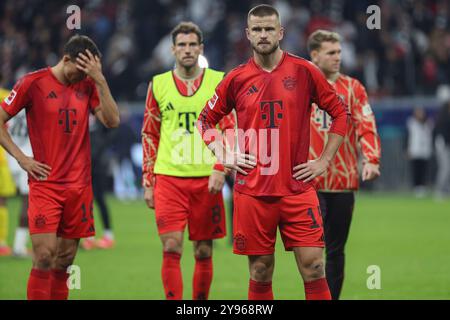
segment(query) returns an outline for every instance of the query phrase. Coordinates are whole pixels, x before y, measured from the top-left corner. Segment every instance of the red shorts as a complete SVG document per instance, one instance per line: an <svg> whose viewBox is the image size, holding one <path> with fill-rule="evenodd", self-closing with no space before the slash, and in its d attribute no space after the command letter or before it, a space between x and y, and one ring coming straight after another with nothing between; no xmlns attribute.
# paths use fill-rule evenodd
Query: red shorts
<svg viewBox="0 0 450 320"><path fill-rule="evenodd" d="M209 177L191 178L184 178L162 175L156 175L156 179L154 192L155 212L157 227L160 235L165 233L179 231L183 232L187 223L189 230L189 239L195 241L222 238L226 235L225 213L222 192L214 195L209 193L208 188Z"/></svg>
<svg viewBox="0 0 450 320"><path fill-rule="evenodd" d="M233 242L233 250L235 254L252 255L269 255L274 253L277 233L277 227L279 227L282 239L286 250L290 251L295 247L324 247L322 218L320 212L319 203L316 192L313 187L302 193L290 196L278 197L272 197L268 196L260 197L255 197L234 191Z"/></svg>
<svg viewBox="0 0 450 320"><path fill-rule="evenodd" d="M58 237L76 239L93 236L95 235L93 208L93 201L92 186L81 187L71 188L73 187L64 188L60 186L56 186L44 184L30 184L29 197L29 206L28 213L30 234L51 233L56 233Z"/></svg>

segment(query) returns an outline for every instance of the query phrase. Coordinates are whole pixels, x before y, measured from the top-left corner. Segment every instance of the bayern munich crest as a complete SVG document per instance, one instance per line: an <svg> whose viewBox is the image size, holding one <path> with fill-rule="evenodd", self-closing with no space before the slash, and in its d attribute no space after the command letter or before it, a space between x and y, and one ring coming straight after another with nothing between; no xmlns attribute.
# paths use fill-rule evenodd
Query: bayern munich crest
<svg viewBox="0 0 450 320"><path fill-rule="evenodd" d="M285 88L286 89L290 91L294 90L296 86L297 82L298 81L294 78L289 76L284 78L283 79L282 81Z"/></svg>
<svg viewBox="0 0 450 320"><path fill-rule="evenodd" d="M85 93L79 90L77 91L76 92L76 97L80 100L81 100L85 97Z"/></svg>
<svg viewBox="0 0 450 320"><path fill-rule="evenodd" d="M35 225L36 228L40 229L44 227L45 227L46 223L46 217L44 215L40 214L39 214L35 217L34 221Z"/></svg>
<svg viewBox="0 0 450 320"><path fill-rule="evenodd" d="M237 250L241 251L245 250L246 246L246 237L243 235L239 233L237 233L234 238L234 240L235 246Z"/></svg>

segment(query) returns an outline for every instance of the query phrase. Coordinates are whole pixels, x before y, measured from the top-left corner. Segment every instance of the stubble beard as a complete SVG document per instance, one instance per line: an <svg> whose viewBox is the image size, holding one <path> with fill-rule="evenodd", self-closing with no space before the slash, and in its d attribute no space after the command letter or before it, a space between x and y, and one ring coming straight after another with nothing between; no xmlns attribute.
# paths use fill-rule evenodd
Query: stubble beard
<svg viewBox="0 0 450 320"><path fill-rule="evenodd" d="M271 55L273 53L279 48L279 43L275 43L270 49L266 50L260 50L256 44L256 46L254 45L252 46L254 51L259 54L265 56Z"/></svg>

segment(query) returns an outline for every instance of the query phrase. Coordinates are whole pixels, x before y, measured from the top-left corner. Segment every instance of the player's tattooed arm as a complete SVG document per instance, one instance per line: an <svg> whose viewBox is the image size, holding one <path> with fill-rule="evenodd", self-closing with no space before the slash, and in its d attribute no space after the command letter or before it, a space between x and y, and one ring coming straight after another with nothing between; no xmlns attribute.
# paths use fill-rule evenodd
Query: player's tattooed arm
<svg viewBox="0 0 450 320"><path fill-rule="evenodd" d="M47 165L34 160L34 158L26 156L17 146L13 141L9 133L6 128L5 124L11 117L0 107L0 145L10 154L14 157L22 168L31 175L34 179L39 180L46 180L50 173L51 167Z"/></svg>
<svg viewBox="0 0 450 320"><path fill-rule="evenodd" d="M86 54L80 53L76 59L77 63L77 68L82 71L94 81L98 90L99 96L100 104L96 109L96 116L102 124L109 128L114 128L119 126L120 122L119 109L112 95L106 80L102 72L102 66L99 56L95 56L86 48Z"/></svg>
<svg viewBox="0 0 450 320"><path fill-rule="evenodd" d="M293 176L296 180L303 180L304 182L308 182L321 175L324 173L332 161L344 138L344 137L338 134L333 133L329 133L328 137L328 141L324 148L322 155L319 159L314 160L298 165L293 168L294 173Z"/></svg>

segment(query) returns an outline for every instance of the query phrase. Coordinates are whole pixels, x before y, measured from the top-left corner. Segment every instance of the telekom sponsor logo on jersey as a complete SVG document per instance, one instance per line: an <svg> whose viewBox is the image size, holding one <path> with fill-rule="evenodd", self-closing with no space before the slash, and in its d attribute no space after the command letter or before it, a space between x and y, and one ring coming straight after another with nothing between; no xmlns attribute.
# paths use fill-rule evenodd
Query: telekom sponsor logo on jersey
<svg viewBox="0 0 450 320"><path fill-rule="evenodd" d="M222 133L214 129L204 131L204 138L211 141L218 141L223 140L237 142L238 148L233 148L237 151L247 150L244 152L256 156L258 165L254 170L259 170L261 175L274 175L278 173L280 161L279 149L280 143L280 138L279 129L273 128L266 129L249 129L245 131L241 129L233 130L226 130ZM209 149L204 147L203 141L199 133L195 132L192 139L185 129L181 128L172 132L171 139L175 142L174 147L171 151L171 160L173 164L209 164L213 165L217 160ZM224 151L219 147L216 151L217 158L224 159L225 164L234 164L234 153L230 152L224 155L220 153Z"/></svg>

